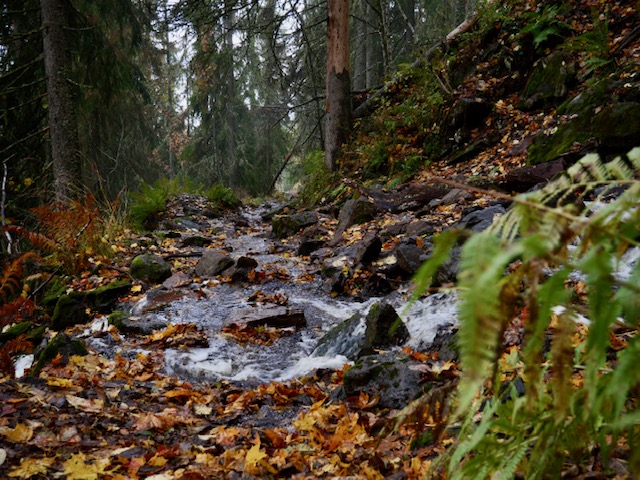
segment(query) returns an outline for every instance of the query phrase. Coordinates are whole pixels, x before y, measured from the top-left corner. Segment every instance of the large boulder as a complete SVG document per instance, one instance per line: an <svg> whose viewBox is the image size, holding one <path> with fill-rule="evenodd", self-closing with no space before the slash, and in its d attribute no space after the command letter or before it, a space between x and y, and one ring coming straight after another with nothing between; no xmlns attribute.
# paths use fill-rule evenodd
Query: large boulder
<svg viewBox="0 0 640 480"><path fill-rule="evenodd" d="M331 243L334 245L340 241L344 232L351 226L364 223L373 219L378 211L378 209L375 204L364 197L359 197L361 198L347 200L340 211L338 218L338 224L334 238Z"/></svg>
<svg viewBox="0 0 640 480"><path fill-rule="evenodd" d="M316 224L318 221L318 214L315 212L303 212L290 215L277 215L272 218L271 222L273 235L277 238L282 239L297 233L304 228Z"/></svg>
<svg viewBox="0 0 640 480"><path fill-rule="evenodd" d="M486 208L472 212L464 216L459 223L459 226L469 229L475 232L480 232L488 228L492 223L496 215L502 215L506 213L505 209L500 203Z"/></svg>
<svg viewBox="0 0 640 480"><path fill-rule="evenodd" d="M143 254L135 257L130 264L130 273L134 278L154 284L159 284L171 276L171 266L159 256L151 254Z"/></svg>
<svg viewBox="0 0 640 480"><path fill-rule="evenodd" d="M198 277L213 277L218 275L228 268L234 265L234 261L230 256L218 251L210 250L205 252L196 265L194 272Z"/></svg>
<svg viewBox="0 0 640 480"><path fill-rule="evenodd" d="M373 304L365 318L359 313L342 322L327 333L319 342L312 356L341 355L354 359L366 354L372 353L374 349L388 348L403 344L409 339L409 333L404 323L391 305L382 302Z"/></svg>

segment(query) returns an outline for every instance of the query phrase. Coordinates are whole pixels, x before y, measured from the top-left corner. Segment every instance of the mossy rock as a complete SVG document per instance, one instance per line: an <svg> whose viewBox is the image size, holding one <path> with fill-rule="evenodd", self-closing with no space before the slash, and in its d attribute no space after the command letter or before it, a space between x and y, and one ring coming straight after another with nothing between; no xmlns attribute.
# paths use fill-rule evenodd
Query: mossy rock
<svg viewBox="0 0 640 480"><path fill-rule="evenodd" d="M552 106L556 104L567 96L570 87L575 83L576 77L575 63L572 59L570 54L558 51L556 51L541 60L537 63L526 84L523 92L520 107L529 109Z"/></svg>
<svg viewBox="0 0 640 480"><path fill-rule="evenodd" d="M593 135L601 146L616 149L627 149L637 146L640 142L640 103L630 102L625 102L621 103L615 103L607 106L594 116L592 120L592 127Z"/></svg>
<svg viewBox="0 0 640 480"><path fill-rule="evenodd" d="M87 314L85 304L73 295L62 295L56 304L52 317L52 328L57 331L61 331L70 326L74 325L87 323L92 318Z"/></svg>
<svg viewBox="0 0 640 480"><path fill-rule="evenodd" d="M119 297L129 293L132 284L129 280L117 280L108 284L90 291L86 292L85 297L90 304L99 310L103 311L112 305L117 301Z"/></svg>
<svg viewBox="0 0 640 480"><path fill-rule="evenodd" d="M47 291L44 296L43 300L43 304L50 314L53 310L60 297L66 293L67 285L66 281L60 277L55 277L52 281Z"/></svg>
<svg viewBox="0 0 640 480"><path fill-rule="evenodd" d="M125 320L129 319L129 314L121 309L110 314L107 319L109 324L114 326L120 331L126 331Z"/></svg>
<svg viewBox="0 0 640 480"><path fill-rule="evenodd" d="M383 302L372 305L366 318L366 335L365 335L367 347L374 348L381 348L400 345L409 340L410 335L404 323L392 306L387 303Z"/></svg>
<svg viewBox="0 0 640 480"><path fill-rule="evenodd" d="M170 265L157 255L149 254L142 254L133 259L130 266L130 272L133 277L150 283L157 284L161 283L171 276L171 269Z"/></svg>
<svg viewBox="0 0 640 480"><path fill-rule="evenodd" d="M29 321L23 321L25 322L16 323L0 334L0 345L12 340L27 332L32 326L32 323Z"/></svg>
<svg viewBox="0 0 640 480"><path fill-rule="evenodd" d="M527 163L530 165L536 165L552 161L572 150L575 144L583 144L587 142L591 136L589 126L579 117L566 124L559 127L555 133L549 136L542 134L537 135L533 140L528 150L528 158Z"/></svg>
<svg viewBox="0 0 640 480"><path fill-rule="evenodd" d="M88 354L88 351L85 345L81 340L73 339L64 333L57 333L37 356L38 360L32 371L32 376L37 376L44 366L59 355L63 358L65 362L68 361L68 357L72 355L84 356Z"/></svg>

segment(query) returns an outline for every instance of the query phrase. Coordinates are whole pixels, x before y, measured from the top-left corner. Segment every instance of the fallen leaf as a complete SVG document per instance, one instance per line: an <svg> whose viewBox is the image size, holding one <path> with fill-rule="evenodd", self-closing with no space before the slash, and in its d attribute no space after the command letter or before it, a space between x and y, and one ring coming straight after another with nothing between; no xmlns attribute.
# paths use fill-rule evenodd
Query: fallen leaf
<svg viewBox="0 0 640 480"><path fill-rule="evenodd" d="M25 479L40 475L46 475L49 468L55 463L55 458L43 457L45 458L23 458L21 461L19 466L11 471L8 476L14 478L21 478Z"/></svg>
<svg viewBox="0 0 640 480"><path fill-rule="evenodd" d="M260 460L267 457L267 455L264 451L260 449L261 445L259 436L256 434L255 442L253 446L247 452L245 460L246 464L252 467L256 466Z"/></svg>
<svg viewBox="0 0 640 480"><path fill-rule="evenodd" d="M92 458L87 456L80 452L71 456L71 458L63 463L64 471L67 480L90 480L104 477L106 467L110 464L110 459L102 456Z"/></svg>
<svg viewBox="0 0 640 480"><path fill-rule="evenodd" d="M66 395L66 400L74 407L86 412L99 413L103 411L104 407L104 401L99 399L87 399L72 395Z"/></svg>
<svg viewBox="0 0 640 480"><path fill-rule="evenodd" d="M11 428L4 426L0 427L0 434L5 436L9 440L15 443L25 443L29 441L33 436L33 428L21 423L17 424L15 428Z"/></svg>

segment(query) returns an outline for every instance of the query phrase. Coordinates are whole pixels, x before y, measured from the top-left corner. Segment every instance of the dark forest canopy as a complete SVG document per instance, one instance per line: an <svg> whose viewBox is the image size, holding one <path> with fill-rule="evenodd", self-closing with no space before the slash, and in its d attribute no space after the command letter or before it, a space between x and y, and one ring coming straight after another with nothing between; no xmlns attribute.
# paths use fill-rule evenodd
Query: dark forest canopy
<svg viewBox="0 0 640 480"><path fill-rule="evenodd" d="M152 182L159 177L180 177L208 185L218 182L257 196L269 192L285 161L324 147L326 36L327 5L325 1L227 0L215 1L171 0L4 0L0 12L0 116L0 147L14 193L25 205L31 201L52 199L50 192L63 176L67 184L59 194L74 196L86 190L111 198L124 191L135 190L141 182ZM472 2L403 0L399 2L358 0L350 2L351 54L351 92L358 93L377 88L403 64L413 62L420 52L434 43L472 12ZM49 115L58 115L60 101L64 118L52 126ZM52 37L52 10L62 35ZM67 153L62 153L55 138L65 136ZM55 86L63 86L63 100ZM57 58L62 65L44 61ZM30 188L20 184L27 178Z"/></svg>

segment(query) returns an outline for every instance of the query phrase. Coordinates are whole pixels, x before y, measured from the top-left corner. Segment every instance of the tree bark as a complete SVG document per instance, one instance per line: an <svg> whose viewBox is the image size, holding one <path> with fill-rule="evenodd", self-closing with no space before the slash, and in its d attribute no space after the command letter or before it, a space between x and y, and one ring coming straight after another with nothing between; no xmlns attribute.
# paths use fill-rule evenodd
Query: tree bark
<svg viewBox="0 0 640 480"><path fill-rule="evenodd" d="M82 184L81 165L79 151L78 127L73 86L68 77L71 69L71 60L65 28L67 24L66 0L41 0L41 11L43 30L43 49L47 81L49 129L54 178L55 194L56 200L66 204L71 199L78 196Z"/></svg>
<svg viewBox="0 0 640 480"><path fill-rule="evenodd" d="M326 165L330 171L334 171L341 147L349 132L351 121L351 106L349 60L350 51L349 32L349 9L348 0L328 0L327 55L327 69L326 88L327 92L325 145Z"/></svg>

